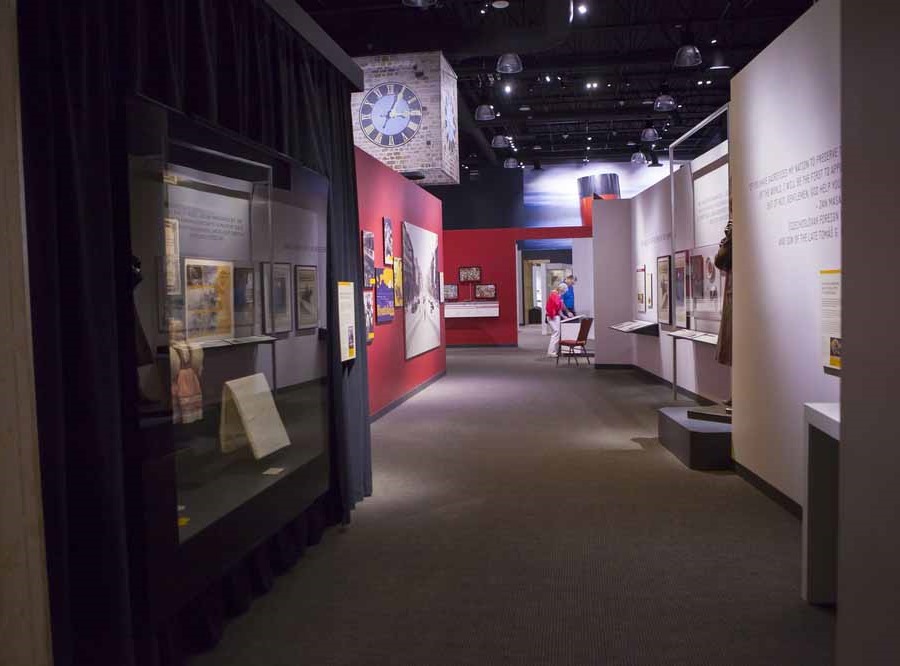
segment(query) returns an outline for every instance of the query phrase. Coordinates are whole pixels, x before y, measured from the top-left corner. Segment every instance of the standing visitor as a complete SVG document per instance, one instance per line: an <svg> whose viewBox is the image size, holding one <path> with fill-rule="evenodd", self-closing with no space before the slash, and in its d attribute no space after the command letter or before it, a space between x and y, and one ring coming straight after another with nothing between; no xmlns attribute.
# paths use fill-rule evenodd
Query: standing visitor
<svg viewBox="0 0 900 666"><path fill-rule="evenodd" d="M564 308L567 313L567 316L576 316L575 307L575 301L574 286L578 279L574 275L570 275L565 278L565 283L568 289L562 296Z"/></svg>
<svg viewBox="0 0 900 666"><path fill-rule="evenodd" d="M560 332L560 313L564 308L562 296L568 289L565 283L560 283L558 287L550 293L546 309L546 318L551 330L551 338L548 347L547 355L551 357L557 356L559 350Z"/></svg>

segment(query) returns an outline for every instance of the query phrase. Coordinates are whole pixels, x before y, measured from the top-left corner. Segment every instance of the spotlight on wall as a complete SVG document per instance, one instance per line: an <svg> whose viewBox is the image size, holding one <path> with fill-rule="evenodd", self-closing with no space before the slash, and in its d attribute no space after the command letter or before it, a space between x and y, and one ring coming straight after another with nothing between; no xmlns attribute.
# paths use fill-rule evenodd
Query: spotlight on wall
<svg viewBox="0 0 900 666"><path fill-rule="evenodd" d="M577 6L577 10L580 15L584 15L588 12L588 8L586 4L585 3L581 3Z"/></svg>
<svg viewBox="0 0 900 666"><path fill-rule="evenodd" d="M506 53L499 57L496 67L496 72L503 74L516 74L523 71L523 65L520 56L514 53Z"/></svg>
<svg viewBox="0 0 900 666"><path fill-rule="evenodd" d="M506 84L504 88L504 92L509 95L512 91L512 87L510 84Z"/></svg>

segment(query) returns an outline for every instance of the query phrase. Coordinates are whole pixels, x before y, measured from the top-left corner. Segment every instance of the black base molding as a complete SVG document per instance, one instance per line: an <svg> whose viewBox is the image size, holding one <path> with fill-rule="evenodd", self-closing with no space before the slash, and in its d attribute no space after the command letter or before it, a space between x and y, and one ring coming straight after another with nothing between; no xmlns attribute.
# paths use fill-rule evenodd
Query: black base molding
<svg viewBox="0 0 900 666"><path fill-rule="evenodd" d="M646 378L654 382L672 388L672 382L661 377L645 369L633 364L595 364L594 367L599 370L611 370L609 369L621 370L626 369L635 371ZM717 404L712 400L683 388L678 386L678 394L695 401L702 406L709 406Z"/></svg>
<svg viewBox="0 0 900 666"><path fill-rule="evenodd" d="M373 423L436 382L446 375L446 371L442 371L429 379L411 391L402 396L383 408L370 417L370 423Z"/></svg>
<svg viewBox="0 0 900 666"><path fill-rule="evenodd" d="M735 473L797 518L802 519L803 511L802 506L747 468L736 461L732 461Z"/></svg>

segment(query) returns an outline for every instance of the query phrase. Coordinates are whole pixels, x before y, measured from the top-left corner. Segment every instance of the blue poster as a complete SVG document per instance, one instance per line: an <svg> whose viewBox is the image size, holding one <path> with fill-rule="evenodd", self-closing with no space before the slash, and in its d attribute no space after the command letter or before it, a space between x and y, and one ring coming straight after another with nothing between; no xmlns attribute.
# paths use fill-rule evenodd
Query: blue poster
<svg viewBox="0 0 900 666"><path fill-rule="evenodd" d="M394 281L393 268L377 268L376 291L376 320L378 324L388 323L393 321L394 317Z"/></svg>

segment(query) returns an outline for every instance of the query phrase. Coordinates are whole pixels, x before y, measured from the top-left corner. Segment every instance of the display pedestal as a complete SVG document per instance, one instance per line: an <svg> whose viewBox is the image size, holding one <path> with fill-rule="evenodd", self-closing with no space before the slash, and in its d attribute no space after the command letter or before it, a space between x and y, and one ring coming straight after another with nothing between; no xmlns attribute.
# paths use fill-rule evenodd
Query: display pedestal
<svg viewBox="0 0 900 666"><path fill-rule="evenodd" d="M659 410L658 425L659 438L662 445L670 451L689 468L699 470L724 470L732 468L731 451L731 425L689 418L687 407L667 407Z"/></svg>
<svg viewBox="0 0 900 666"><path fill-rule="evenodd" d="M732 413L728 412L724 405L711 405L713 406L689 408L687 414L688 418L703 421L708 421L728 424L732 424Z"/></svg>

